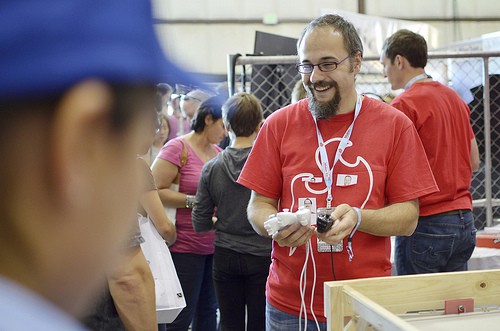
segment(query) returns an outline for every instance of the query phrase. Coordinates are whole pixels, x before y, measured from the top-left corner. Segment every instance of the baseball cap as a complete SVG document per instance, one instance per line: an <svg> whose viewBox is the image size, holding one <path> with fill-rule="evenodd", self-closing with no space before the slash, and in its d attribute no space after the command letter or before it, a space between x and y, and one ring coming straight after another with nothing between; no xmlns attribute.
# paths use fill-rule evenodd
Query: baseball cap
<svg viewBox="0 0 500 331"><path fill-rule="evenodd" d="M154 83L165 82L173 86L177 83L193 85L200 85L199 79L193 74L188 73L168 59L161 48L154 30L150 1L144 0L17 0L13 1L2 1L0 5L0 80L0 98L19 97L30 95L62 92L78 82L87 79L95 78L111 83Z"/></svg>

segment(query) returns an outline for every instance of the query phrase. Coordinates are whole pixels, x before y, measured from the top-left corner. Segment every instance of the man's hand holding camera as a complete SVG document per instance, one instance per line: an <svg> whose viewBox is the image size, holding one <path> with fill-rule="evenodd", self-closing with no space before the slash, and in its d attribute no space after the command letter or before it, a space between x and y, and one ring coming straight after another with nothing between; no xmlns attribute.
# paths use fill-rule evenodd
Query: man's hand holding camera
<svg viewBox="0 0 500 331"><path fill-rule="evenodd" d="M358 216L355 210L350 206L346 204L341 204L335 208L335 210L331 213L330 218L333 222L332 226L325 232L321 233L316 229L316 234L319 239L325 242L333 245L337 244L341 241L346 237L349 236L358 223Z"/></svg>

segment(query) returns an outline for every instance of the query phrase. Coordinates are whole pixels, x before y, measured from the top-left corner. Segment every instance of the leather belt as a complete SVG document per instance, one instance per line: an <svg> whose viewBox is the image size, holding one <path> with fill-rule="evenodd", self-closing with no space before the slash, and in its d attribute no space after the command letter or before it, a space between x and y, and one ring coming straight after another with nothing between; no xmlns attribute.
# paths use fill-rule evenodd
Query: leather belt
<svg viewBox="0 0 500 331"><path fill-rule="evenodd" d="M464 214L472 211L468 209L460 209L458 210L454 210L440 213L432 215L433 216L449 216L453 215Z"/></svg>

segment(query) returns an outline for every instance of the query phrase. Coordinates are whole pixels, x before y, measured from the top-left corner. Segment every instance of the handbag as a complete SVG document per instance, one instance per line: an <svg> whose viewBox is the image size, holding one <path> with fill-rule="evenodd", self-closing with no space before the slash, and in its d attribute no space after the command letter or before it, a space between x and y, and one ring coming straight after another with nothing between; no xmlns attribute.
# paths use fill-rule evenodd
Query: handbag
<svg viewBox="0 0 500 331"><path fill-rule="evenodd" d="M182 288L168 247L151 220L147 217L138 214L138 219L142 236L146 241L141 244L141 248L153 275L155 285L156 305L156 310L158 323L172 323L184 307L186 307L186 303Z"/></svg>
<svg viewBox="0 0 500 331"><path fill-rule="evenodd" d="M181 157L181 165L177 174L170 186L169 189L174 191L177 192L179 191L180 175L180 170L187 162L187 156L188 152L184 142L183 140L183 149ZM176 220L176 218L177 208L167 207L165 206L164 208L168 218L172 221L175 226Z"/></svg>

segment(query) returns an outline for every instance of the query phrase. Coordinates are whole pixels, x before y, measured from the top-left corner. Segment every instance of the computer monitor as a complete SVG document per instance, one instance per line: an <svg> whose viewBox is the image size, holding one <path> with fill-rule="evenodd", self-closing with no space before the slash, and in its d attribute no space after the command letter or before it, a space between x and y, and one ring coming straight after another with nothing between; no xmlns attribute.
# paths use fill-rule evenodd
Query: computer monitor
<svg viewBox="0 0 500 331"><path fill-rule="evenodd" d="M253 65L252 69L251 88L252 93L260 100L264 111L264 116L266 117L276 110L290 103L291 96L291 92L295 83L300 77L293 64L284 64L276 65ZM282 36L259 31L255 32L254 56L297 55L296 47L297 39Z"/></svg>
<svg viewBox="0 0 500 331"><path fill-rule="evenodd" d="M297 54L296 45L297 39L259 31L256 31L255 35L254 50L254 55L293 55Z"/></svg>

